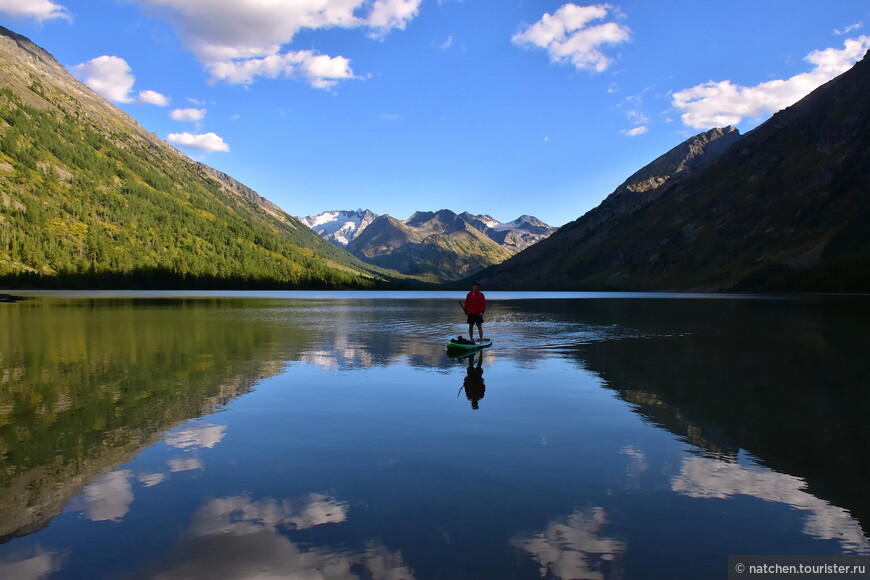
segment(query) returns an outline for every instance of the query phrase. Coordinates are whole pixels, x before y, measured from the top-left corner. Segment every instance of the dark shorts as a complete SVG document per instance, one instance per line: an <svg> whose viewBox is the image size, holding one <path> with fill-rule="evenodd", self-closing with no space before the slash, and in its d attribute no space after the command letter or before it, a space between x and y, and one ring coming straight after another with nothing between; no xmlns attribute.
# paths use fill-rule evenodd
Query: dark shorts
<svg viewBox="0 0 870 580"><path fill-rule="evenodd" d="M483 317L481 314L469 314L467 320L468 324L474 324L478 323L482 324L484 322Z"/></svg>

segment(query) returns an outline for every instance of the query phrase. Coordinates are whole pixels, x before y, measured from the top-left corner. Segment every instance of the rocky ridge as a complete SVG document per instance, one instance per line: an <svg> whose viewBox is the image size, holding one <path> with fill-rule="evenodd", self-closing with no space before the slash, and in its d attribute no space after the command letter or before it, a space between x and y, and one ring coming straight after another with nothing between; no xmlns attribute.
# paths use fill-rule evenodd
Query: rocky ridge
<svg viewBox="0 0 870 580"><path fill-rule="evenodd" d="M400 220L388 215L377 215L368 210L359 209L355 211L329 211L313 216L299 217L300 221L328 240L345 248L358 258L375 265L438 282L455 280L491 265L496 264L548 237L556 230L533 216L524 215L510 222L502 223L488 215L477 215L466 212L459 214L449 210L416 212L406 220Z"/></svg>
<svg viewBox="0 0 870 580"><path fill-rule="evenodd" d="M870 195L870 117L866 97L870 90L870 59L865 59L740 138L730 127L706 132L682 143L628 179L597 207L564 227L547 239L476 276L490 287L509 289L583 290L766 291L870 292Z"/></svg>

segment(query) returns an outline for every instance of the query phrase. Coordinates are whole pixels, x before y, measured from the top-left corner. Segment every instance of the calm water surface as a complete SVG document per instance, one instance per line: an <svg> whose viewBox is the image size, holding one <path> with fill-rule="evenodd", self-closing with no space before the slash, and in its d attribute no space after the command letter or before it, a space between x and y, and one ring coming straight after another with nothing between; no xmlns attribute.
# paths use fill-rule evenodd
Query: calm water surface
<svg viewBox="0 0 870 580"><path fill-rule="evenodd" d="M457 300L463 293L29 293L30 300L0 307L0 578L184 578L425 579L726 578L728 554L870 554L870 476L870 299L863 297L788 298L491 293L485 329L495 346L469 358L451 359L443 349L447 339L467 331Z"/></svg>

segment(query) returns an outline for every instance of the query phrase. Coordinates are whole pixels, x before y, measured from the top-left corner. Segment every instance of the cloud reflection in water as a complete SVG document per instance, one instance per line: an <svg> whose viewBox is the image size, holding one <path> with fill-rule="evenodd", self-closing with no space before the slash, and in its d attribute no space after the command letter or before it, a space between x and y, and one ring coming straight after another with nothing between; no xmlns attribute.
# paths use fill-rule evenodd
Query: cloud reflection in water
<svg viewBox="0 0 870 580"><path fill-rule="evenodd" d="M167 445L181 449L194 448L212 448L223 439L225 435L226 425L203 424L203 425L189 427L172 431L164 438Z"/></svg>
<svg viewBox="0 0 870 580"><path fill-rule="evenodd" d="M626 551L626 545L621 541L613 538L601 537L601 529L607 522L605 511L602 507L594 507L589 509L572 513L564 522L551 521L544 531L527 536L518 536L511 540L512 545L530 554L539 565L542 577L568 580L578 578L593 580L601 580L613 574L605 574L604 569L609 568L613 571L618 564L617 558Z"/></svg>
<svg viewBox="0 0 870 580"><path fill-rule="evenodd" d="M130 478L133 474L128 470L120 470L103 474L85 488L83 494L84 510L89 520L94 521L111 521L120 522L129 510L134 498Z"/></svg>
<svg viewBox="0 0 870 580"><path fill-rule="evenodd" d="M38 545L25 555L6 559L0 562L0 578L20 580L37 580L47 578L63 568L69 556L69 552L65 550L46 550Z"/></svg>
<svg viewBox="0 0 870 580"><path fill-rule="evenodd" d="M388 549L376 541L370 541L362 551L333 550L323 547L309 549L290 540L281 531L306 529L327 524L339 524L347 519L349 505L326 495L312 493L297 500L278 500L269 498L255 501L245 495L211 500L196 512L193 523L175 554L162 570L148 576L158 579L236 579L256 577L261 578L346 579L367 578L383 580L413 579L413 574L405 564L400 553Z"/></svg>
<svg viewBox="0 0 870 580"><path fill-rule="evenodd" d="M672 479L672 491L694 498L713 498L724 499L739 495L751 496L766 501L786 504L796 509L808 512L808 516L803 530L805 534L819 539L838 540L847 552L859 554L870 554L870 545L859 524L845 509L833 505L805 491L806 483L800 478L755 466L746 466L705 457L691 457L683 460L680 473Z"/></svg>

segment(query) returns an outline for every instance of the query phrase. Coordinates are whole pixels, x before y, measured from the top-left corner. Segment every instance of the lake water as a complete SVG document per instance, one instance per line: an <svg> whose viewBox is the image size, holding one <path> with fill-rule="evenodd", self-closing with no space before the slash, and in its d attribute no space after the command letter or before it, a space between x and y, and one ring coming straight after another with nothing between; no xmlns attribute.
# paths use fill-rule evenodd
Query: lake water
<svg viewBox="0 0 870 580"><path fill-rule="evenodd" d="M444 342L467 331L456 293L29 293L30 300L0 306L0 578L177 578L424 579L727 578L729 554L870 555L870 363L870 300L866 297L776 297L490 293L485 331L495 345L464 360L447 357Z"/></svg>

